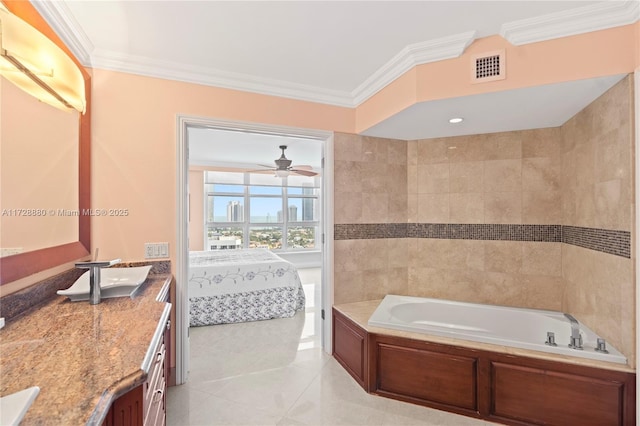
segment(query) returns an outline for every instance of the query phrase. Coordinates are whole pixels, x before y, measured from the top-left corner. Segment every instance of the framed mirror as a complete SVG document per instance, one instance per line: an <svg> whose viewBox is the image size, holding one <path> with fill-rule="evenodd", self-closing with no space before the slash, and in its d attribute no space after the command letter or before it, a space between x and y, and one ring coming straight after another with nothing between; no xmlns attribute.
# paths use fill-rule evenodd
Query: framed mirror
<svg viewBox="0 0 640 426"><path fill-rule="evenodd" d="M36 100L6 81L0 81L0 118L1 128L0 153L3 164L0 186L2 197L0 224L0 286L58 266L73 262L89 255L91 251L90 234L90 165L91 79L89 74L30 3L18 0L2 0L7 9L37 29L65 51L81 69L85 82L86 110L85 114L57 110Z"/></svg>

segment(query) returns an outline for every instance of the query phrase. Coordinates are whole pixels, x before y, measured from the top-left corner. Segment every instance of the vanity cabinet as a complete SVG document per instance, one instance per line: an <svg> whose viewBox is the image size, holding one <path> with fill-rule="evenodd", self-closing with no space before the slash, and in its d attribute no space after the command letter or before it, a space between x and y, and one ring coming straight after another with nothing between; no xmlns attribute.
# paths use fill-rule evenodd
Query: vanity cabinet
<svg viewBox="0 0 640 426"><path fill-rule="evenodd" d="M168 361L166 356L167 352L167 344L166 346L168 326L154 353L154 359L151 367L149 371L147 381L143 384L144 408L144 425L164 425L166 417L166 408L167 368Z"/></svg>
<svg viewBox="0 0 640 426"><path fill-rule="evenodd" d="M103 426L121 426L125 425L130 426L142 426L143 404L142 386L138 386L120 397L113 403L107 414L105 421L103 422Z"/></svg>
<svg viewBox="0 0 640 426"><path fill-rule="evenodd" d="M163 426L166 422L166 392L168 373L167 343L170 339L170 321L166 322L164 332L154 351L153 359L145 382L131 390L114 401L105 418L102 426Z"/></svg>

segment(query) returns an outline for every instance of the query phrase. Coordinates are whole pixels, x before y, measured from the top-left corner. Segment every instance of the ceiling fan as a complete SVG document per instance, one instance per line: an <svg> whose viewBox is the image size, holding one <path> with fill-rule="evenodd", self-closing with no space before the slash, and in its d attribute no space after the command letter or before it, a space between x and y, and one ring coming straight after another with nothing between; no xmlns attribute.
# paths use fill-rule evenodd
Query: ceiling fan
<svg viewBox="0 0 640 426"><path fill-rule="evenodd" d="M285 177L291 174L296 174L304 176L315 176L319 173L313 171L312 167L307 165L300 165L292 166L292 160L286 158L285 153L286 148L287 150L287 145L280 145L279 148L283 151L280 157L274 161L276 167L260 164L259 166L267 168L266 170L270 170L274 171L277 177ZM262 171L261 169L256 171Z"/></svg>

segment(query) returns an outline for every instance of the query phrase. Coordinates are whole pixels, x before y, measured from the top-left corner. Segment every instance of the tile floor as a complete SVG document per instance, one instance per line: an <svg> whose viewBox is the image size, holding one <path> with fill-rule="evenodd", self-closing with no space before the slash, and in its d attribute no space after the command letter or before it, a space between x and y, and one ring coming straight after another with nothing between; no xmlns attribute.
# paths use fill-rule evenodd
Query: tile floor
<svg viewBox="0 0 640 426"><path fill-rule="evenodd" d="M356 383L333 358L322 351L319 332L320 320L316 314L315 300L320 300L319 287L313 284L319 281L319 269L299 271L307 298L307 309L291 318L255 322L190 328L191 351L189 380L186 384L169 388L167 400L167 425L191 425L446 425L459 426L492 424L486 422L367 394Z"/></svg>

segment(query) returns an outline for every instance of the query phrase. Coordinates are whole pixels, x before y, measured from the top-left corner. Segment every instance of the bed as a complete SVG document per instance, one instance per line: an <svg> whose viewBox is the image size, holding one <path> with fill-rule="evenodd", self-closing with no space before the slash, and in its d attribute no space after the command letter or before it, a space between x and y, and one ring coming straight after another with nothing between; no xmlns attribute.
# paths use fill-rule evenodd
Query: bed
<svg viewBox="0 0 640 426"><path fill-rule="evenodd" d="M266 249L244 249L240 250L230 250L190 252L188 281L190 312L190 326L199 326L291 317L298 311L305 308L305 296L297 270L294 265Z"/></svg>

